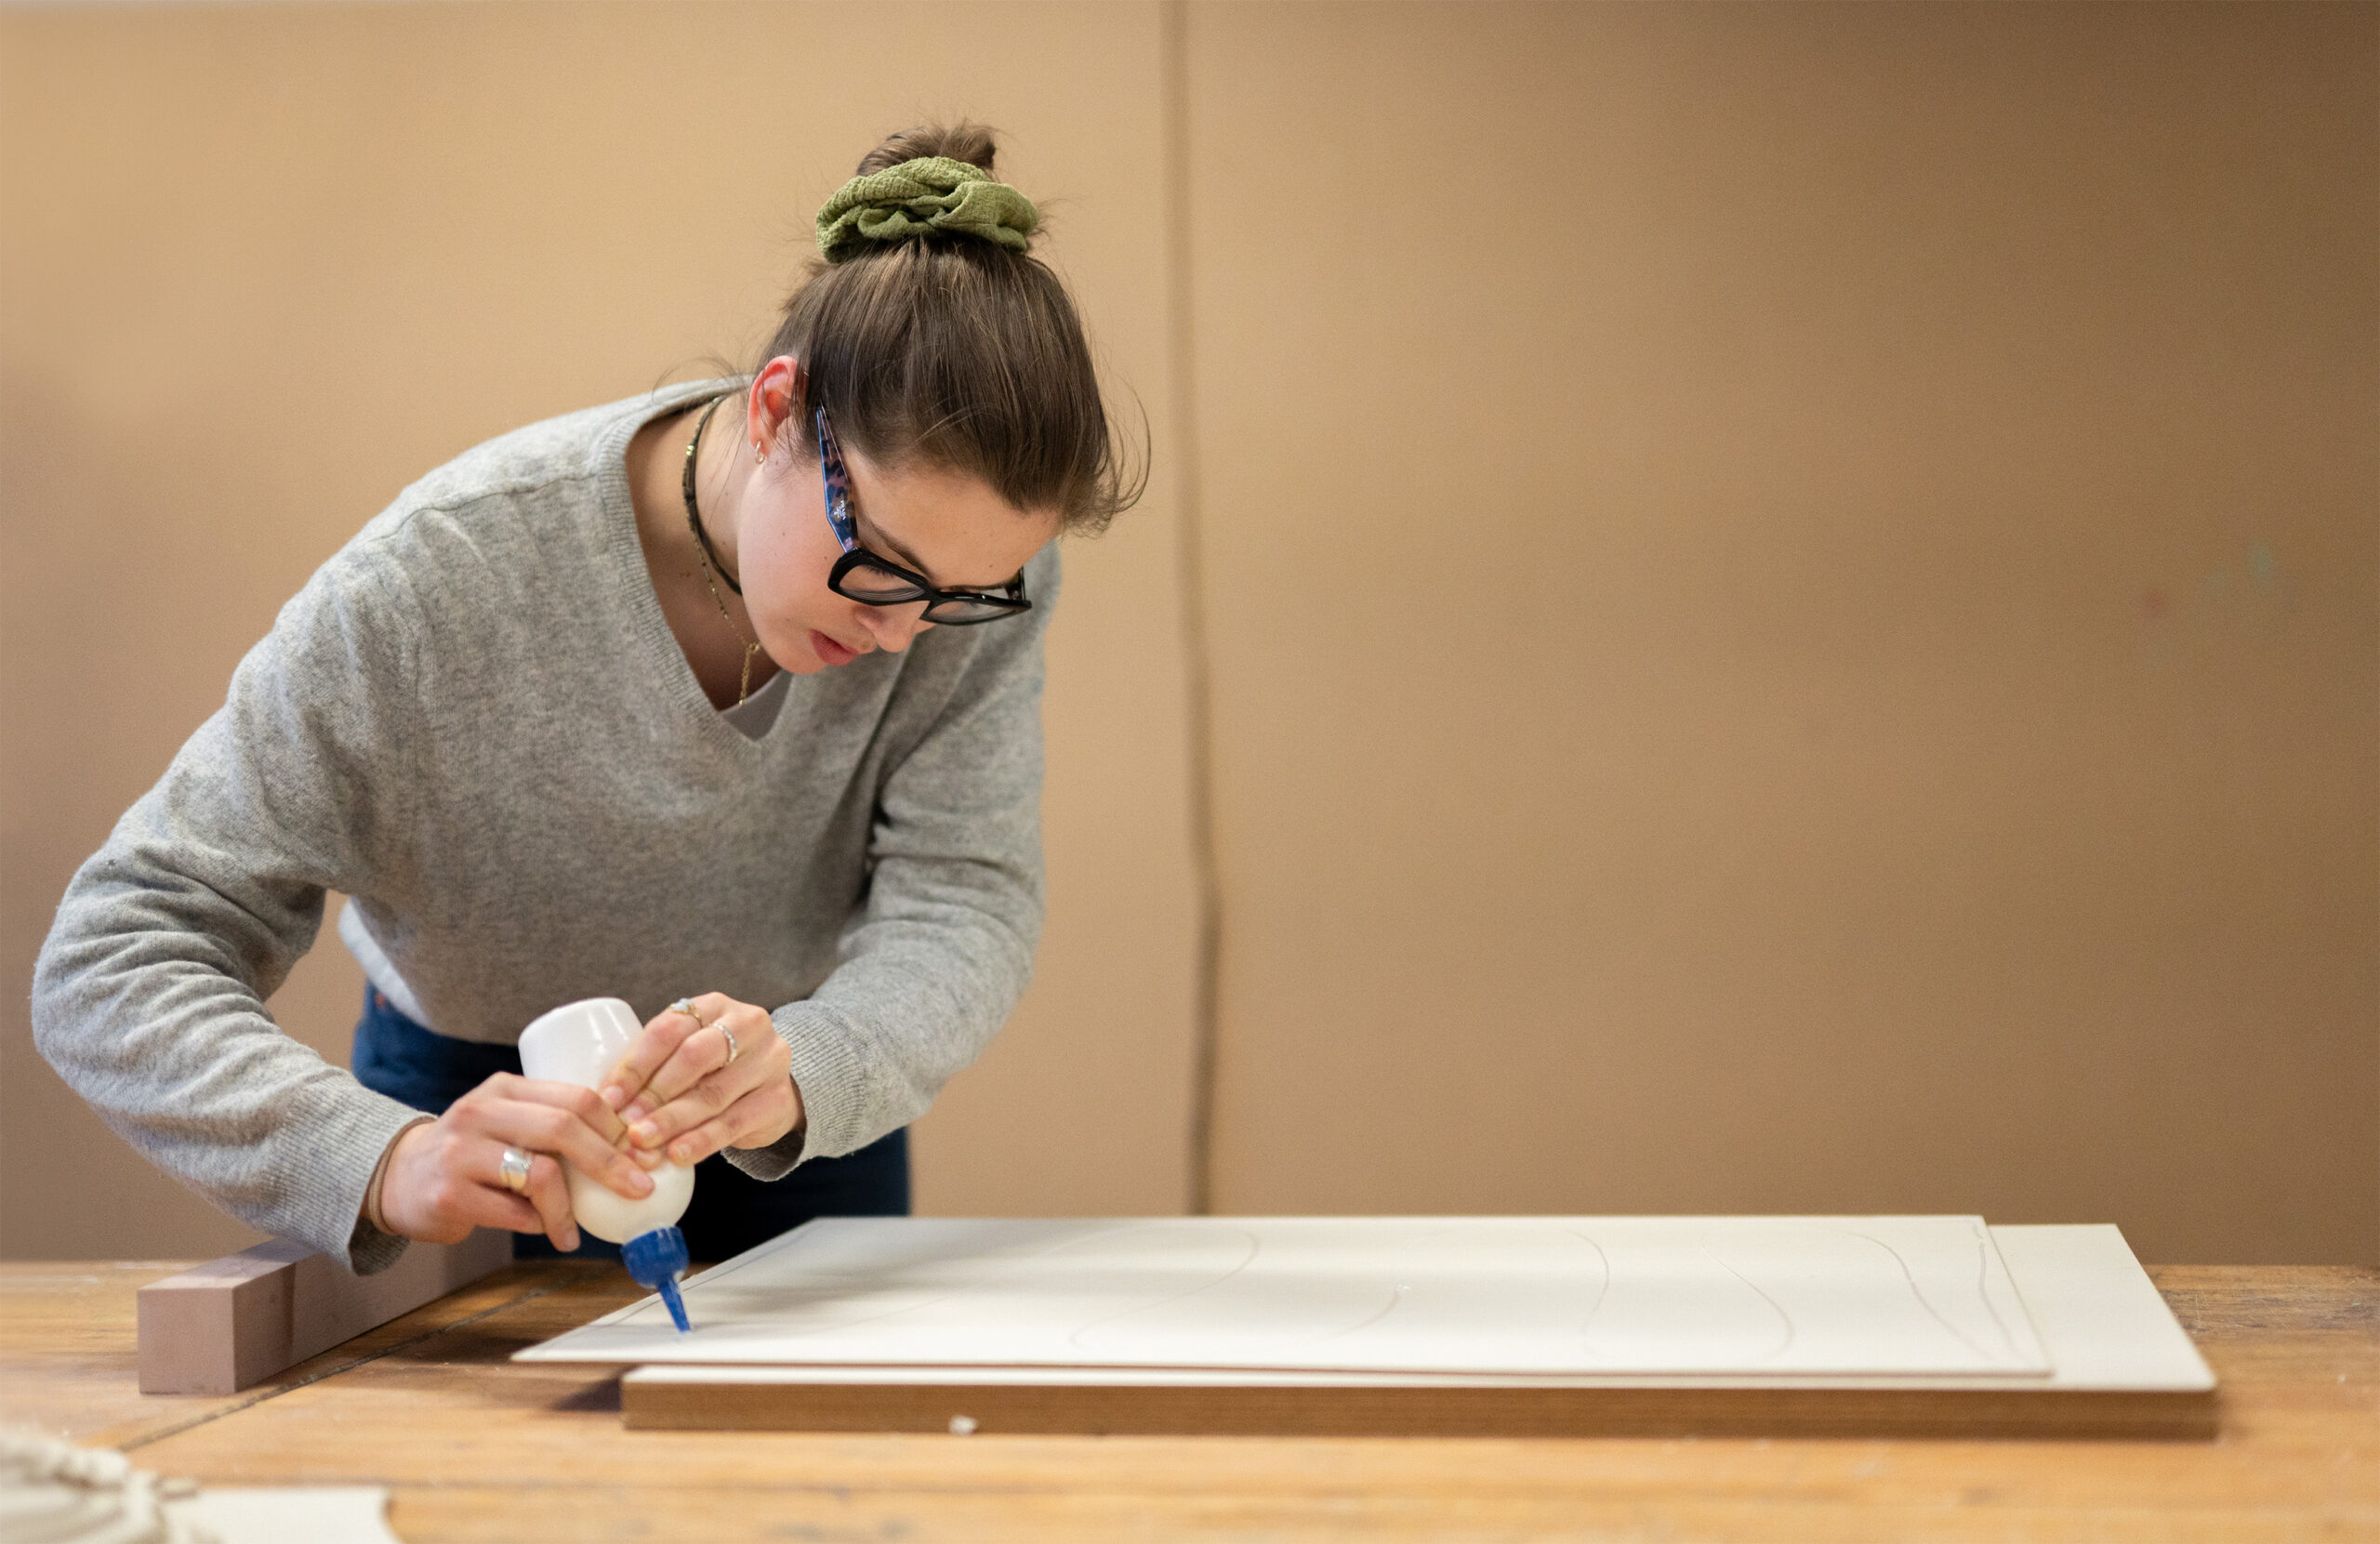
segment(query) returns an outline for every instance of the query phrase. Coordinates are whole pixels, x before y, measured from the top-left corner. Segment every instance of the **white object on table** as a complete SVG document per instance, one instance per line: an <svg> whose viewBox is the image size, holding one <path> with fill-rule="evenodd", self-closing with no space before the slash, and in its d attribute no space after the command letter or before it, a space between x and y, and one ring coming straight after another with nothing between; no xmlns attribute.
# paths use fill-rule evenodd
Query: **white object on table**
<svg viewBox="0 0 2380 1544"><path fill-rule="evenodd" d="M384 1486L323 1486L319 1487L206 1487L192 1499L168 1505L229 1544L403 1544L386 1522L388 1493Z"/></svg>
<svg viewBox="0 0 2380 1544"><path fill-rule="evenodd" d="M893 1368L1159 1369L1398 1377L1979 1379L2011 1386L2051 1378L2054 1368L1990 1230L1975 1217L1183 1218L1096 1221L822 1218L690 1280L683 1290L698 1328L683 1336L648 1301L516 1354L522 1360Z"/></svg>

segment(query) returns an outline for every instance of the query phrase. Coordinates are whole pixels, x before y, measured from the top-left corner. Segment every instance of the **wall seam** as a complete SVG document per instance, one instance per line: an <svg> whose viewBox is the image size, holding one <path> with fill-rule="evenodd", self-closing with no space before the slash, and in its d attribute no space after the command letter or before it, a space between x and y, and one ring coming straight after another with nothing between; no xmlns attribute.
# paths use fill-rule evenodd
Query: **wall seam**
<svg viewBox="0 0 2380 1544"><path fill-rule="evenodd" d="M1207 1216L1214 1211L1214 1134L1219 1039L1219 992L1223 913L1213 802L1212 709L1200 500L1192 287L1187 0L1159 0L1159 48L1166 202L1167 322L1170 350L1170 389L1175 454L1177 563L1185 699L1187 811L1197 916L1193 978L1191 1080L1186 1157L1189 1213Z"/></svg>

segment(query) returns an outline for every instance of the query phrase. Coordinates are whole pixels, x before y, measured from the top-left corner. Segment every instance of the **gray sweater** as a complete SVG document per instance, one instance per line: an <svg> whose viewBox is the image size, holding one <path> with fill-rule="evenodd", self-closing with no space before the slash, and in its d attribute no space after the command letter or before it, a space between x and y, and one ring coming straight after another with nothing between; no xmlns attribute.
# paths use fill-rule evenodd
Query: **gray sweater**
<svg viewBox="0 0 2380 1544"><path fill-rule="evenodd" d="M41 1051L110 1126L164 1168L251 1224L374 1272L405 1247L357 1219L377 1160L413 1114L282 1033L263 1003L316 938L327 889L349 892L370 937L440 1035L509 1044L534 1017L566 1000L615 995L649 1018L679 996L712 991L771 1008L806 1107L807 1139L728 1156L749 1174L774 1180L806 1156L845 1155L916 1117L998 1028L1025 987L1043 914L1039 837L1041 640L1059 579L1054 546L1028 565L1029 614L984 627L930 628L908 648L793 680L766 733L747 739L708 702L659 610L636 531L623 456L640 424L735 382L690 383L532 426L477 447L416 483L319 570L234 672L227 698L71 882L35 970L32 1025Z"/></svg>

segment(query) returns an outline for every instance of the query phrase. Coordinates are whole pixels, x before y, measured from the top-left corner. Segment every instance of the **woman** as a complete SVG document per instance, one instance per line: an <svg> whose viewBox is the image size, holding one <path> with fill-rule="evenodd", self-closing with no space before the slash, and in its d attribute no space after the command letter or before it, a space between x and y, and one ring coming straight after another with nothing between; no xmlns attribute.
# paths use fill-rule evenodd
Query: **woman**
<svg viewBox="0 0 2380 1544"><path fill-rule="evenodd" d="M998 1027L1025 985L1042 913L1038 837L1040 639L1057 587L1056 534L1098 527L1130 501L1078 318L1058 280L1026 251L1038 217L1021 193L994 180L991 133L971 125L894 136L820 212L821 253L750 377L688 384L536 425L478 447L413 485L318 572L235 673L228 698L72 882L36 970L33 1026L43 1053L105 1119L153 1160L251 1224L377 1271L414 1239L450 1241L492 1225L577 1248L560 1159L634 1197L664 1158L704 1164L684 1229L696 1258L722 1259L815 1214L906 1211L906 1126ZM263 1003L314 939L329 889L353 897L339 927L371 983L350 1076L279 1032ZM521 1078L517 1034L547 1008L594 995L627 998L647 1025L601 1093Z"/></svg>

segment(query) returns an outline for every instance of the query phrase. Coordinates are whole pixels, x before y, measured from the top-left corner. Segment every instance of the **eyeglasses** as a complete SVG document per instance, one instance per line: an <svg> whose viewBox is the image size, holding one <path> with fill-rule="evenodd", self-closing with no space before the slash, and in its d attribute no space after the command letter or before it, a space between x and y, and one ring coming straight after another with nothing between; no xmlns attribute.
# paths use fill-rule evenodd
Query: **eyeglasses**
<svg viewBox="0 0 2380 1544"><path fill-rule="evenodd" d="M898 606L924 600L923 619L939 625L966 626L998 620L1032 609L1025 596L1022 571L996 591L938 588L922 575L866 550L858 543L850 503L851 479L823 407L815 415L827 519L844 551L827 576L830 590L871 606Z"/></svg>

